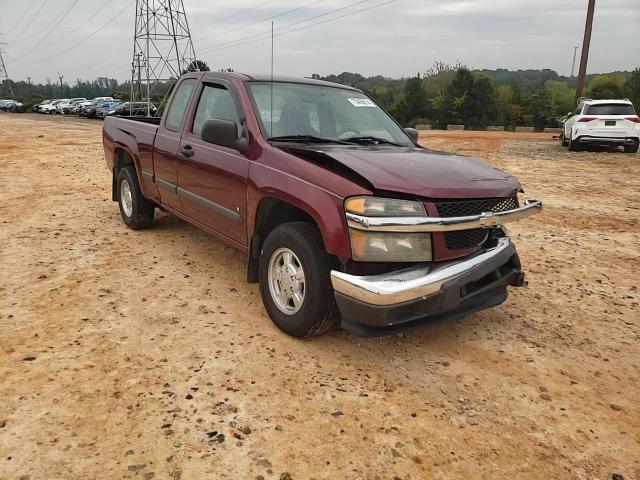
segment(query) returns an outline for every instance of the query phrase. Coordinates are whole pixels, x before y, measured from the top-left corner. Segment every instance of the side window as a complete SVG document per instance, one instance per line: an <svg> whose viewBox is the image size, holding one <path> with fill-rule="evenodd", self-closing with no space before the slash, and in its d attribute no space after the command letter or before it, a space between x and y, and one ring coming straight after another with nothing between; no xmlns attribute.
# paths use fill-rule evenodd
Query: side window
<svg viewBox="0 0 640 480"><path fill-rule="evenodd" d="M166 124L165 123L167 129L175 132L179 132L182 126L189 104L190 97L195 87L196 83L196 79L187 79L180 84L174 96L170 107L167 113Z"/></svg>
<svg viewBox="0 0 640 480"><path fill-rule="evenodd" d="M583 107L583 103L580 103L577 107L574 113L574 115L580 115L581 111Z"/></svg>
<svg viewBox="0 0 640 480"><path fill-rule="evenodd" d="M240 127L240 121L236 104L232 94L226 87L217 84L215 85L205 85L199 101L194 121L192 131L196 135L200 135L205 121L211 119L219 119L233 121Z"/></svg>

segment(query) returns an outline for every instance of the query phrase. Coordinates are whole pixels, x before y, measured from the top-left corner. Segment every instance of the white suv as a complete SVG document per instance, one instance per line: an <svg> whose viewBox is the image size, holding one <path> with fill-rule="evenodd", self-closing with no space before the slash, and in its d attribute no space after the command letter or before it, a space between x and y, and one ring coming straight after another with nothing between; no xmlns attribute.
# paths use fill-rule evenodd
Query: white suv
<svg viewBox="0 0 640 480"><path fill-rule="evenodd" d="M560 136L563 145L567 145L570 151L580 150L584 146L623 146L626 153L637 153L640 140L640 119L637 115L631 102L627 99L619 100L595 100L580 98L576 109L565 123Z"/></svg>

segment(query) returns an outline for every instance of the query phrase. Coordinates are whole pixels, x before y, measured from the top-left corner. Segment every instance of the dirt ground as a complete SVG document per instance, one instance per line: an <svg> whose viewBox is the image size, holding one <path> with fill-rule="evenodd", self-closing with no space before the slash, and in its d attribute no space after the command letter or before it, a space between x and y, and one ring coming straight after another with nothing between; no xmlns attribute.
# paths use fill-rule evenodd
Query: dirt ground
<svg viewBox="0 0 640 480"><path fill-rule="evenodd" d="M126 229L110 196L110 177L103 160L99 122L68 118L0 113L0 479L368 479L521 478L560 479L610 479L615 472L628 480L640 476L640 155L606 152L567 153L551 135L492 132L426 132L424 145L484 158L518 176L530 197L545 200L545 213L510 228L527 272L529 288L515 289L505 304L459 321L393 337L361 339L340 331L309 340L290 339L273 326L263 310L257 286L245 284L244 256L212 237L169 215L158 214L156 228L136 232Z"/></svg>

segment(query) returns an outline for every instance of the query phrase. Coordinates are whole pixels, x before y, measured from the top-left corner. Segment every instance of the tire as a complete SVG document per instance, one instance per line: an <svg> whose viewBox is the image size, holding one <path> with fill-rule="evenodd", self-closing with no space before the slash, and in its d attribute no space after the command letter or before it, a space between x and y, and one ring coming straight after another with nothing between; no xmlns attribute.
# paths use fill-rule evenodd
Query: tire
<svg viewBox="0 0 640 480"><path fill-rule="evenodd" d="M128 165L119 169L117 175L117 196L120 212L124 223L130 228L136 230L150 227L153 223L155 205L143 197L140 188L135 169L132 165Z"/></svg>
<svg viewBox="0 0 640 480"><path fill-rule="evenodd" d="M568 150L571 151L580 151L581 149L581 147L577 139L575 141L571 136L568 141Z"/></svg>
<svg viewBox="0 0 640 480"><path fill-rule="evenodd" d="M262 246L259 263L259 280L262 299L268 314L275 325L285 333L294 337L311 337L327 332L336 326L340 318L330 279L330 272L334 259L325 252L321 235L314 224L303 222L293 222L278 226L268 235ZM276 292L279 288L284 295L289 292L288 287L303 292L302 301L296 306L291 298L290 302L283 302ZM282 283L278 279L278 270L288 265L292 265L303 272L303 287L296 286L292 270L283 270ZM287 252L292 253L291 262L279 264L280 258L286 258Z"/></svg>
<svg viewBox="0 0 640 480"><path fill-rule="evenodd" d="M624 145L624 152L627 153L634 153L638 152L639 147L640 143L640 140L636 140L634 144L632 145Z"/></svg>
<svg viewBox="0 0 640 480"><path fill-rule="evenodd" d="M560 138L562 146L567 146L568 144L568 142L565 137L564 132L564 128L563 130L560 134Z"/></svg>

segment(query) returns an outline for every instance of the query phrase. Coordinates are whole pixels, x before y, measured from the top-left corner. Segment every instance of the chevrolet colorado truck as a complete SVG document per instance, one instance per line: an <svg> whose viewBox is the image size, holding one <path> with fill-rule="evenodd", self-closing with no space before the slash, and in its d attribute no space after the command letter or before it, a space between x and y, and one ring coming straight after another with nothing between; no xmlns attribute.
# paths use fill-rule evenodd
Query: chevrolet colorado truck
<svg viewBox="0 0 640 480"><path fill-rule="evenodd" d="M519 202L520 183L513 176L477 159L425 149L418 144L418 131L403 128L364 92L347 86L313 80L213 72L188 73L177 81L162 117L107 117L102 132L107 166L112 173L112 199L118 203L123 222L133 230L152 226L155 208L176 215L246 253L248 280L259 284L265 309L276 326L292 337L317 335L337 326L362 336L390 334L438 320L454 319L504 302L508 286L523 286L524 278L516 248L502 225L541 211L541 201Z"/></svg>

